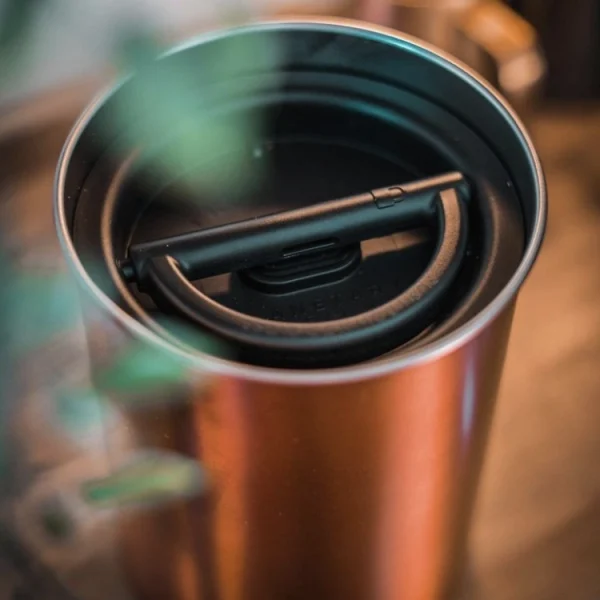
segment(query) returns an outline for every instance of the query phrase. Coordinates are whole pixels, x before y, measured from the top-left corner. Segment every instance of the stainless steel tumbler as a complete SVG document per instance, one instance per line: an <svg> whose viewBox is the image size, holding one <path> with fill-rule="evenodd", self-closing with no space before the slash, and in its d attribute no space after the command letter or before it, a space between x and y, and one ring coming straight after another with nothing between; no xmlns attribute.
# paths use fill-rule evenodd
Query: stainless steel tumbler
<svg viewBox="0 0 600 600"><path fill-rule="evenodd" d="M120 557L135 597L144 600L436 600L453 596L461 572L469 516L505 353L516 296L534 262L542 240L546 216L546 191L539 160L526 132L509 106L477 75L431 47L390 30L350 21L272 21L203 36L159 59L163 70L190 69L197 77L198 119L229 120L251 112L261 123L243 161L267 160L265 176L253 184L239 183L235 201L225 202L217 190L207 191L201 202L186 201L184 187L146 167L141 149L117 144L120 131L108 135L116 102L135 87L135 75L88 109L78 122L64 147L56 182L56 222L64 252L81 287L96 370L132 342L181 360L198 379L186 401L143 405L127 410L129 427L140 447L175 451L203 464L211 482L207 494L140 511L124 511L119 522ZM276 73L264 71L250 52L231 79L202 66L230 43L253 40L276 41L281 53ZM225 354L204 351L193 336L179 337L181 328L215 340ZM167 144L179 129L157 121L156 138ZM251 95L239 82L255 81Z"/></svg>

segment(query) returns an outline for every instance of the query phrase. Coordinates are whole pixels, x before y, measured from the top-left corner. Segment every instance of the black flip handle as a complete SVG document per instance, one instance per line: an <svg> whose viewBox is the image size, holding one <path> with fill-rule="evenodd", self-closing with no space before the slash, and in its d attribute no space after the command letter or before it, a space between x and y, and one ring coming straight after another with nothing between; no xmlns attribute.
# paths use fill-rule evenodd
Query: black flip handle
<svg viewBox="0 0 600 600"><path fill-rule="evenodd" d="M131 246L127 263L121 265L123 276L130 281L137 281L139 287L196 324L247 351L258 361L257 350L262 351L265 363L292 366L333 366L365 359L402 344L431 324L442 307L446 295L460 269L467 243L467 216L465 204L461 199L469 191L461 173L454 172L424 180L376 190L355 196L157 241ZM399 296L381 306L352 317L317 323L297 323L273 321L244 314L223 306L193 286L189 280L240 270L319 251L430 224L437 220L438 244L431 262L417 281Z"/></svg>
<svg viewBox="0 0 600 600"><path fill-rule="evenodd" d="M177 262L180 271L191 281L224 273L234 272L282 260L391 234L400 230L407 230L429 221L435 216L438 193L443 190L465 187L464 177L459 173L453 172L425 180L374 190L359 195L318 204L300 209L292 210L141 244L132 245L129 250L129 260L121 264L121 270L126 280L137 282L141 290L147 286L148 268L153 259L167 255Z"/></svg>

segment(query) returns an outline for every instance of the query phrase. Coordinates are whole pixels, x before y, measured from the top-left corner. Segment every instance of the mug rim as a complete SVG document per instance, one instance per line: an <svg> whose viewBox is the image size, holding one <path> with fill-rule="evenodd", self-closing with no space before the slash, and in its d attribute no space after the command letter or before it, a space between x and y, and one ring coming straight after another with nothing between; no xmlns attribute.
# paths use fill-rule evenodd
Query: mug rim
<svg viewBox="0 0 600 600"><path fill-rule="evenodd" d="M78 255L71 238L65 206L65 184L68 169L81 136L98 111L123 85L129 78L122 80L97 97L85 110L75 123L63 147L58 163L54 186L54 216L60 245L69 267L81 284L105 313L123 326L133 336L159 349L178 356L190 370L203 375L223 375L268 383L315 385L346 383L383 376L420 365L448 354L467 344L500 316L516 296L534 264L542 244L547 218L547 190L541 162L524 125L505 99L474 71L453 57L429 44L393 29L353 20L339 18L302 17L298 18L276 18L201 34L175 46L160 57L168 57L211 41L225 38L238 33L268 31L285 27L297 30L317 28L325 32L349 32L369 38L384 39L388 43L425 53L428 60L438 64L473 87L501 112L526 150L535 182L537 205L526 247L518 267L504 287L477 315L460 327L432 342L392 357L365 363L333 368L298 370L249 365L198 351L189 353L148 328L117 305L93 280L86 270Z"/></svg>

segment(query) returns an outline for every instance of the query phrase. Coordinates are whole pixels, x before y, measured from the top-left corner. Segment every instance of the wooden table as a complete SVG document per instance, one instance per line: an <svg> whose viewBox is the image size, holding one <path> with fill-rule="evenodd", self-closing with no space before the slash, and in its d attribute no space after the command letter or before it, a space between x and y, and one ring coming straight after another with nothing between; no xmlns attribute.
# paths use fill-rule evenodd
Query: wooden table
<svg viewBox="0 0 600 600"><path fill-rule="evenodd" d="M550 197L549 223L545 244L537 264L520 297L478 505L472 540L472 554L476 577L474 597L489 600L589 600L600 597L600 372L600 151L600 111L577 107L567 110L546 111L532 128L547 174Z"/></svg>

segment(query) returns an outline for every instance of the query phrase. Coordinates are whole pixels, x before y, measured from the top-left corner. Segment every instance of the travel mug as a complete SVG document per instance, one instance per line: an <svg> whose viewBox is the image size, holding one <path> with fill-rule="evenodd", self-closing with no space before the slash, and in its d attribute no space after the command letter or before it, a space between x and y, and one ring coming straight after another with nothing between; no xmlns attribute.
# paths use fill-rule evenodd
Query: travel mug
<svg viewBox="0 0 600 600"><path fill-rule="evenodd" d="M118 523L120 558L135 598L183 600L436 600L453 596L463 568L466 532L518 290L532 267L541 244L546 220L546 190L539 159L520 121L502 98L473 72L432 47L388 29L351 21L274 20L201 36L158 59L162 74L188 73L198 121L159 118L149 139L167 147L195 126L226 132L228 123L255 123L225 186L190 186L186 174L162 170L111 121L123 97L143 103L134 75L89 108L74 127L62 153L56 181L56 220L63 251L81 288L95 373L131 343L181 361L196 384L181 388L179 401L123 405L135 445L180 454L204 466L208 487L202 495L123 512ZM264 68L256 53L244 52L233 71L206 68L212 57L226 55L232 45L258 42L277 46L277 69ZM225 134L215 137L214 155L199 156L196 173L215 174L208 164L221 150Z"/></svg>

